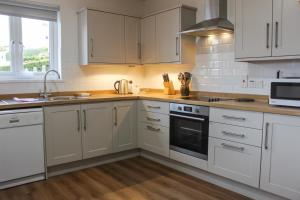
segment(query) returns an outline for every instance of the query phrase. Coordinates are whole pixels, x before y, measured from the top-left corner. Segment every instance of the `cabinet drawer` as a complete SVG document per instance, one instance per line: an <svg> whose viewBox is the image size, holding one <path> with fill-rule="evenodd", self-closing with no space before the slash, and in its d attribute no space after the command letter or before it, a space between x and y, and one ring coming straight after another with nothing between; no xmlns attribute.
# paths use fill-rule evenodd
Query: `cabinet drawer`
<svg viewBox="0 0 300 200"><path fill-rule="evenodd" d="M139 123L139 146L143 149L164 156L169 157L169 128L155 125L147 123Z"/></svg>
<svg viewBox="0 0 300 200"><path fill-rule="evenodd" d="M139 110L141 110L145 111L158 113L165 114L169 114L169 103L162 102L156 101L149 101L143 100L145 101L140 101L139 104Z"/></svg>
<svg viewBox="0 0 300 200"><path fill-rule="evenodd" d="M210 108L210 121L239 126L252 128L261 129L262 129L263 121L263 113L247 111L235 110L224 109L216 108Z"/></svg>
<svg viewBox="0 0 300 200"><path fill-rule="evenodd" d="M211 122L209 128L209 136L230 141L242 143L251 145L261 147L262 135L262 130L247 128L236 126Z"/></svg>
<svg viewBox="0 0 300 200"><path fill-rule="evenodd" d="M258 188L259 184L260 166L261 152L261 148L251 146L219 139L209 137L208 167L209 171L218 175L240 182Z"/></svg>
<svg viewBox="0 0 300 200"><path fill-rule="evenodd" d="M139 120L140 122L144 122L156 125L160 125L162 126L169 127L169 115L162 114L158 113L155 113L143 111L139 111Z"/></svg>

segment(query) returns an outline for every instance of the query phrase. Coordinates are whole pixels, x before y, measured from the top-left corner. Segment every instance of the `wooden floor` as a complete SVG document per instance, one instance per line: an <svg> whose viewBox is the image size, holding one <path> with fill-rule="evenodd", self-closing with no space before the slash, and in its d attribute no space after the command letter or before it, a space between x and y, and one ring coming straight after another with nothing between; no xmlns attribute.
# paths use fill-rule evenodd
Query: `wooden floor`
<svg viewBox="0 0 300 200"><path fill-rule="evenodd" d="M0 200L97 200L101 199L110 200L199 200L250 200L245 197L192 177L173 170L143 158L138 157L101 166L51 178L47 180L5 190L0 191Z"/></svg>

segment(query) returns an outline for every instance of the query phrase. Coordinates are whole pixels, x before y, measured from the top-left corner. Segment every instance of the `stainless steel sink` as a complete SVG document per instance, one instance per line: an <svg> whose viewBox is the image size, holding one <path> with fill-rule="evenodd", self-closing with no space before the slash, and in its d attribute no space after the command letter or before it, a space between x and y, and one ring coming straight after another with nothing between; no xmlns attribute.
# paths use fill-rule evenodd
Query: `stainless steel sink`
<svg viewBox="0 0 300 200"><path fill-rule="evenodd" d="M75 96L52 96L54 97L50 97L46 100L51 101L65 101L77 99L76 98Z"/></svg>

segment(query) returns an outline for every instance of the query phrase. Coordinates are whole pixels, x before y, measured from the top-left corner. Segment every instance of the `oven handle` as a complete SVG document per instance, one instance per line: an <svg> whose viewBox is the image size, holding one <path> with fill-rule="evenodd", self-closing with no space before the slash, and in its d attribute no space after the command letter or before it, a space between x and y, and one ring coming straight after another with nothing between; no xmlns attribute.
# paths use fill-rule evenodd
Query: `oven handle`
<svg viewBox="0 0 300 200"><path fill-rule="evenodd" d="M205 121L205 119L203 118L199 118L187 116L178 115L174 114L170 114L170 116L178 117L183 118L195 120L200 121Z"/></svg>

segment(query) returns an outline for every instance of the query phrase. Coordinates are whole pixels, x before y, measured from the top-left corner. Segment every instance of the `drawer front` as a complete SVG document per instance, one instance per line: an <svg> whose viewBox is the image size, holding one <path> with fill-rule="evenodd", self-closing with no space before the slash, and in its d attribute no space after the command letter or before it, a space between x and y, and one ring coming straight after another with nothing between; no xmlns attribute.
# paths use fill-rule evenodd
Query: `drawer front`
<svg viewBox="0 0 300 200"><path fill-rule="evenodd" d="M139 145L142 149L167 157L169 157L169 128L155 125L147 123L139 123Z"/></svg>
<svg viewBox="0 0 300 200"><path fill-rule="evenodd" d="M142 122L148 123L152 124L157 125L168 127L169 127L169 122L170 118L169 115L162 114L158 113L155 113L143 111L139 111L139 121Z"/></svg>
<svg viewBox="0 0 300 200"><path fill-rule="evenodd" d="M230 141L242 143L259 147L261 147L262 137L262 130L247 128L218 123L212 122L210 122L209 129L209 136Z"/></svg>
<svg viewBox="0 0 300 200"><path fill-rule="evenodd" d="M139 104L139 110L141 110L145 111L158 113L165 114L169 114L169 103L156 101L151 101L143 100L145 101L140 101Z"/></svg>
<svg viewBox="0 0 300 200"><path fill-rule="evenodd" d="M27 112L29 113L24 113L8 114L0 115L0 128L6 128L13 127L30 125L41 124L43 123L43 113L41 112Z"/></svg>
<svg viewBox="0 0 300 200"><path fill-rule="evenodd" d="M216 122L233 125L258 129L262 129L263 121L263 113L247 111L235 110L226 109L214 108L210 108L210 121Z"/></svg>
<svg viewBox="0 0 300 200"><path fill-rule="evenodd" d="M209 137L208 169L211 172L221 176L246 184L258 188L259 186L260 165L261 153L261 148L251 146L219 139Z"/></svg>

